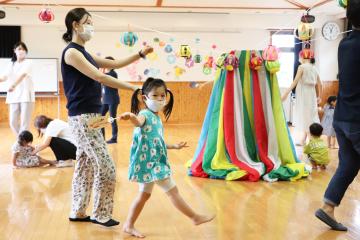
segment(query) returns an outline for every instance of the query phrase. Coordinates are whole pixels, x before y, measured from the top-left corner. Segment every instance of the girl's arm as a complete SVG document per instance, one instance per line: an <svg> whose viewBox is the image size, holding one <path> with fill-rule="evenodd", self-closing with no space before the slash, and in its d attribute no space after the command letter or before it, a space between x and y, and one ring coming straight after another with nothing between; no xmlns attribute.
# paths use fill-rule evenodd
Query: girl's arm
<svg viewBox="0 0 360 240"><path fill-rule="evenodd" d="M146 46L145 48L140 51L140 52L133 55L124 59L118 59L114 60L102 58L95 55L91 55L100 68L105 68L114 69L121 68L130 64L141 58L140 54L144 56L145 56L150 53L153 52L153 48L149 46Z"/></svg>
<svg viewBox="0 0 360 240"><path fill-rule="evenodd" d="M142 127L144 125L146 118L145 120L145 116L141 115L138 115L138 116L133 113L129 112L126 112L120 115L120 119L125 120L130 120L133 124L134 126L138 127Z"/></svg>
<svg viewBox="0 0 360 240"><path fill-rule="evenodd" d="M301 78L303 73L303 69L300 67L299 67L295 78L291 85L286 91L281 98L282 101L285 101L287 98L289 94L296 86Z"/></svg>
<svg viewBox="0 0 360 240"><path fill-rule="evenodd" d="M24 73L20 75L14 83L10 86L8 91L10 92L14 91L14 90L18 84L19 85L28 75L27 73Z"/></svg>
<svg viewBox="0 0 360 240"><path fill-rule="evenodd" d="M37 146L35 146L37 147L33 150L32 155L36 155L39 152L45 149L49 146L52 139L52 138L53 137L49 136L47 137L46 137L43 143Z"/></svg>
<svg viewBox="0 0 360 240"><path fill-rule="evenodd" d="M187 147L188 147L187 144L187 142L181 142L177 144L166 144L167 149L181 149Z"/></svg>
<svg viewBox="0 0 360 240"><path fill-rule="evenodd" d="M16 152L17 153L13 153L12 156L12 162L13 166L17 167L16 162L17 156L18 158L18 153Z"/></svg>
<svg viewBox="0 0 360 240"><path fill-rule="evenodd" d="M120 81L108 75L103 73L89 62L79 51L73 48L71 48L66 51L64 59L67 64L72 66L82 73L90 78L107 86L115 88L119 88L133 90L137 90L138 86L130 84L124 81Z"/></svg>

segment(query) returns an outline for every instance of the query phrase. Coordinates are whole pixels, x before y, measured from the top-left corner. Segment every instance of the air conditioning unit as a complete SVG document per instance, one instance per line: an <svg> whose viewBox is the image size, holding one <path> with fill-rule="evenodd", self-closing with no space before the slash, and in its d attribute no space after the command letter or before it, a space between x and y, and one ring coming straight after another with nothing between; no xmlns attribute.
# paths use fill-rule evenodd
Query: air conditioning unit
<svg viewBox="0 0 360 240"><path fill-rule="evenodd" d="M2 8L0 8L0 19L4 19L6 16L5 10Z"/></svg>

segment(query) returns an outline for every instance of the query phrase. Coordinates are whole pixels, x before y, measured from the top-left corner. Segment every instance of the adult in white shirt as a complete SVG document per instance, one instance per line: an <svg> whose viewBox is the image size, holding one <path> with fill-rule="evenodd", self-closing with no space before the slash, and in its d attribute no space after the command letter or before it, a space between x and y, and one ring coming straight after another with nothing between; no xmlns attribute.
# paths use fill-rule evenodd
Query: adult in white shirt
<svg viewBox="0 0 360 240"><path fill-rule="evenodd" d="M56 157L57 161L61 161L72 160L76 159L76 142L67 122L65 122L59 119L51 119L44 115L40 115L35 118L34 125L38 132L40 137L44 137L43 143L37 146L33 152L35 154L49 147L50 147ZM70 166L73 161L69 161Z"/></svg>
<svg viewBox="0 0 360 240"><path fill-rule="evenodd" d="M13 132L17 135L24 130L29 130L32 112L34 107L35 97L34 85L32 79L32 65L30 60L26 59L26 56L28 52L26 45L22 42L17 42L14 47L14 52L13 56L11 60L13 62L9 66L4 76L0 77L0 82L7 81L9 84L9 86L7 94L6 103L9 104L9 118L10 126Z"/></svg>

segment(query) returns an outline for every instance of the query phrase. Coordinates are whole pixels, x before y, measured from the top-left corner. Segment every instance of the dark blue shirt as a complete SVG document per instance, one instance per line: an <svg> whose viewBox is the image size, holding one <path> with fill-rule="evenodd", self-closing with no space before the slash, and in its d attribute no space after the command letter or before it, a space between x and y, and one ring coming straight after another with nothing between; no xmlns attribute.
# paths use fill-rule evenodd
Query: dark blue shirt
<svg viewBox="0 0 360 240"><path fill-rule="evenodd" d="M75 116L88 113L100 113L101 109L101 84L94 80L88 77L79 71L75 68L65 63L64 56L66 51L70 48L74 48L81 52L88 61L97 68L98 68L97 64L91 56L85 49L84 47L72 42L71 41L64 50L62 54L61 63L61 69L62 75L65 94L67 101L68 116Z"/></svg>
<svg viewBox="0 0 360 240"><path fill-rule="evenodd" d="M120 99L118 91L118 89L110 87L103 85L103 93L102 100L103 104L118 104L120 103ZM111 76L115 78L117 78L117 73L113 70L109 71L111 72L106 73L106 74Z"/></svg>
<svg viewBox="0 0 360 240"><path fill-rule="evenodd" d="M351 34L342 40L339 46L338 51L339 82L339 91L337 99L337 104L335 109L334 118L335 121L355 122L360 122L360 31L354 30Z"/></svg>

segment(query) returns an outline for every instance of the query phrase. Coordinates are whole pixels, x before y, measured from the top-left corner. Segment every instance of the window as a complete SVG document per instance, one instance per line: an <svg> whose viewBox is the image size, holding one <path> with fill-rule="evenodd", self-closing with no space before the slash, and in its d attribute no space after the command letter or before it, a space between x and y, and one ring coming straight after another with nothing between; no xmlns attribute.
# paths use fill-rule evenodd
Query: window
<svg viewBox="0 0 360 240"><path fill-rule="evenodd" d="M295 44L293 32L292 30L283 30L279 32L277 31L271 31L272 40L272 44L278 48L280 52L279 57L279 61L281 65L280 71L277 74L280 89L281 88L286 88L290 86L293 80L294 68L294 42Z"/></svg>

